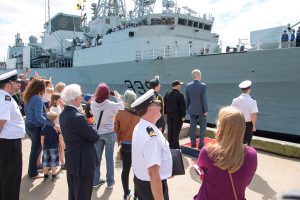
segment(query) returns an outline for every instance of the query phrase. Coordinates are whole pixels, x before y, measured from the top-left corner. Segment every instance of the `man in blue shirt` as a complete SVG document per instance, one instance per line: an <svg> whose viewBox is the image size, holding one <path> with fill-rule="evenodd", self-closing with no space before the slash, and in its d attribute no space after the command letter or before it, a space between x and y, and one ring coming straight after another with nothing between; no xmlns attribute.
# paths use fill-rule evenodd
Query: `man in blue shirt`
<svg viewBox="0 0 300 200"><path fill-rule="evenodd" d="M281 47L283 48L287 48L289 38L287 32L286 34L286 30L284 30L284 32L281 37Z"/></svg>

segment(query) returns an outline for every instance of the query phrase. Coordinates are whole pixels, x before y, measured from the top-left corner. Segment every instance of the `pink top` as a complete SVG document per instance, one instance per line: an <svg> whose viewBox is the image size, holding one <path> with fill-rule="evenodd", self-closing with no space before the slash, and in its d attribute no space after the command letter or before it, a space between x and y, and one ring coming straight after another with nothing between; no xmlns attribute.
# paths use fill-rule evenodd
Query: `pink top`
<svg viewBox="0 0 300 200"><path fill-rule="evenodd" d="M204 147L200 152L197 163L199 167L203 169L204 173L204 178L201 186L196 198L196 200L235 200L233 190L231 184L230 177L227 170L223 170L215 166L214 165L212 160L208 157L207 148L208 147ZM255 149L251 147L245 146L245 157L244 162L240 169L232 174L233 181L235 188L237 194L238 200L245 200L245 192L246 188L250 183L255 173L257 166L257 154Z"/></svg>

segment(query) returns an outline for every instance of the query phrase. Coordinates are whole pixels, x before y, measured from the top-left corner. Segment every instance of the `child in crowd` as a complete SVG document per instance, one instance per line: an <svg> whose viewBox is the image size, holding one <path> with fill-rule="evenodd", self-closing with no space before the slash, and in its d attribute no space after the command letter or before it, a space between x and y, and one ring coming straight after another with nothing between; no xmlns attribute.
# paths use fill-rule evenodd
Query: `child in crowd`
<svg viewBox="0 0 300 200"><path fill-rule="evenodd" d="M41 141L43 152L43 161L44 181L45 181L50 178L49 177L49 167L51 167L52 175L52 181L55 181L57 178L56 170L59 165L58 152L59 135L53 127L46 125L42 128L41 137ZM47 117L50 121L54 122L57 119L58 115L57 113L51 111L47 113Z"/></svg>
<svg viewBox="0 0 300 200"><path fill-rule="evenodd" d="M51 95L50 106L50 111L57 113L58 115L57 119L53 122L58 125L59 125L59 116L62 111L63 107L63 105L61 97L59 93L53 93L52 97ZM59 134L59 158L61 165L61 169L65 169L65 159L64 152L65 146L63 138L61 134Z"/></svg>
<svg viewBox="0 0 300 200"><path fill-rule="evenodd" d="M86 103L85 110L85 116L86 116L89 123L92 124L93 124L93 119L94 121L93 115L91 111L91 107L92 95L90 94L86 94L85 96L84 94L84 99Z"/></svg>
<svg viewBox="0 0 300 200"><path fill-rule="evenodd" d="M54 91L54 88L53 87L51 77L50 80L45 80L45 83L46 87L44 95L42 97L44 103L47 111L49 111L50 106L49 103L51 99L51 97Z"/></svg>

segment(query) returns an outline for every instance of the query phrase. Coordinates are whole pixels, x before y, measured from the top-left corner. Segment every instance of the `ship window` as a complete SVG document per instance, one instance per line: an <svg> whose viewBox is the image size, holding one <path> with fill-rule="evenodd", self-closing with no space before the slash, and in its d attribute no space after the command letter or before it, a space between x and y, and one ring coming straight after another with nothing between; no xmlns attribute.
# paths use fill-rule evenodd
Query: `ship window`
<svg viewBox="0 0 300 200"><path fill-rule="evenodd" d="M198 22L194 22L193 27L199 28L198 27Z"/></svg>
<svg viewBox="0 0 300 200"><path fill-rule="evenodd" d="M110 24L110 19L105 19L105 23L108 24Z"/></svg>
<svg viewBox="0 0 300 200"><path fill-rule="evenodd" d="M73 31L82 32L81 28L81 20L79 16L67 16L63 14L59 14L61 15L58 15L51 20L51 32L60 31L58 30Z"/></svg>
<svg viewBox="0 0 300 200"><path fill-rule="evenodd" d="M193 21L192 20L188 20L188 26L192 26L193 25Z"/></svg>
<svg viewBox="0 0 300 200"><path fill-rule="evenodd" d="M178 24L181 25L186 25L187 24L187 20L185 19L179 18L178 20Z"/></svg>
<svg viewBox="0 0 300 200"><path fill-rule="evenodd" d="M210 31L211 29L211 25L205 24L204 26L204 30L206 30Z"/></svg>
<svg viewBox="0 0 300 200"><path fill-rule="evenodd" d="M175 19L173 18L162 18L161 21L162 24L173 25L174 25L175 21Z"/></svg>
<svg viewBox="0 0 300 200"><path fill-rule="evenodd" d="M152 18L151 21L151 25L157 25L161 24L161 19L157 18Z"/></svg>
<svg viewBox="0 0 300 200"><path fill-rule="evenodd" d="M199 23L199 28L203 29L203 23Z"/></svg>

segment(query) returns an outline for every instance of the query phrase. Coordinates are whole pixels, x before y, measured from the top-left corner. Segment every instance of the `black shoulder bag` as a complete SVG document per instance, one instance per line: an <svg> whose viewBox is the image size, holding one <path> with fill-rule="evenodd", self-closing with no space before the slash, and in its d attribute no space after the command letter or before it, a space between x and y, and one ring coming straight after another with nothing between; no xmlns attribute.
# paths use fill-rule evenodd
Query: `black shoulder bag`
<svg viewBox="0 0 300 200"><path fill-rule="evenodd" d="M96 130L98 131L100 124L103 114L104 110L103 109L100 113L100 114L97 125L97 129Z"/></svg>

